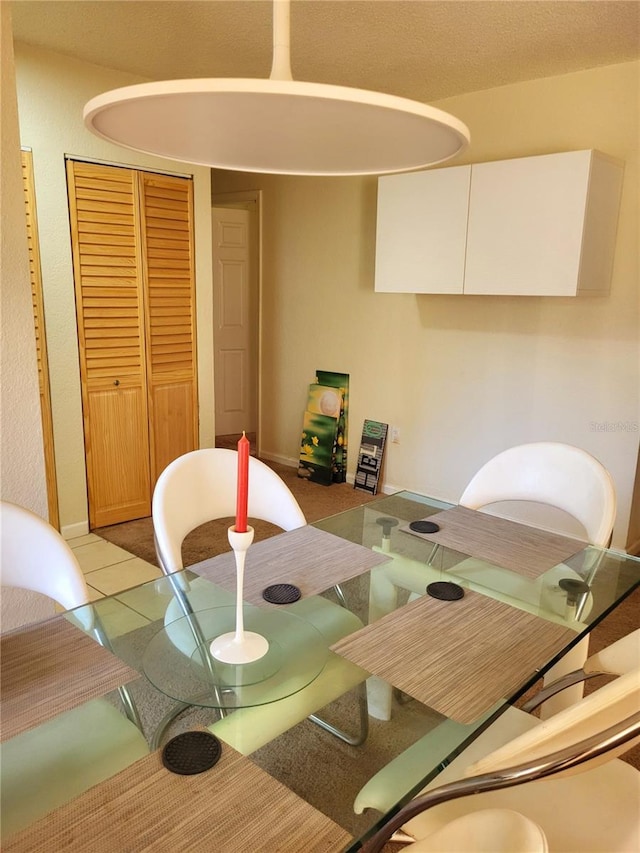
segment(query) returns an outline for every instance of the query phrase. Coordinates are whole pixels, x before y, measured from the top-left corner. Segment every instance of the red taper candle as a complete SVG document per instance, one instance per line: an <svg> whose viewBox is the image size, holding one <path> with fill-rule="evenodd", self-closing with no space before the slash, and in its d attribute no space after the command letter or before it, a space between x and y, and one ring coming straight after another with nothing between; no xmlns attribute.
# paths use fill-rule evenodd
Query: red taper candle
<svg viewBox="0 0 640 853"><path fill-rule="evenodd" d="M250 443L243 430L243 434L238 443L238 465L237 488L236 520L235 531L239 533L243 533L247 532L248 492L249 457Z"/></svg>

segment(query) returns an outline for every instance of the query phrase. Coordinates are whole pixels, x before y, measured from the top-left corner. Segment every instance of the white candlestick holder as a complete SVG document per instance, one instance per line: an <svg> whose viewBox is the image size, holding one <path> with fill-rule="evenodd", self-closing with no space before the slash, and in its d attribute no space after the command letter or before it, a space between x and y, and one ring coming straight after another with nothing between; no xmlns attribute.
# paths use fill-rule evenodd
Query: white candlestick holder
<svg viewBox="0 0 640 853"><path fill-rule="evenodd" d="M244 569L246 553L254 538L254 530L251 526L247 526L247 532L237 532L234 526L228 528L228 539L235 555L237 586L236 609L236 630L221 635L212 641L210 645L210 651L213 657L222 662L233 664L241 664L253 662L263 657L269 649L269 644L266 638L259 634L244 630L243 592Z"/></svg>

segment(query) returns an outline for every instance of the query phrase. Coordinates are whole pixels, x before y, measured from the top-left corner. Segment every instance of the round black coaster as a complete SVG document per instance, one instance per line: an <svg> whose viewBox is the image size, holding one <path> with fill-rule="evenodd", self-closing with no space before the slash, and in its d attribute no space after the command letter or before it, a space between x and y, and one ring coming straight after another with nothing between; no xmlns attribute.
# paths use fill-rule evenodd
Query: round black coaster
<svg viewBox="0 0 640 853"><path fill-rule="evenodd" d="M301 597L301 592L299 588L294 585L285 583L271 585L263 590L262 596L265 601L275 604L289 604L298 601Z"/></svg>
<svg viewBox="0 0 640 853"><path fill-rule="evenodd" d="M383 536L389 536L393 527L397 526L399 523L397 519L390 517L380 517L376 519L376 524L380 525L383 529Z"/></svg>
<svg viewBox="0 0 640 853"><path fill-rule="evenodd" d="M585 582L579 579L569 578L564 578L559 581L559 587L567 593L567 603L576 603L579 595L587 593L590 591L590 586Z"/></svg>
<svg viewBox="0 0 640 853"><path fill-rule="evenodd" d="M420 533L434 533L440 530L439 525L433 522L428 521L424 520L420 520L409 523L409 527L412 531Z"/></svg>
<svg viewBox="0 0 640 853"><path fill-rule="evenodd" d="M455 583L444 581L430 583L426 588L427 594L439 600L451 601L458 600L464 597L464 589Z"/></svg>
<svg viewBox="0 0 640 853"><path fill-rule="evenodd" d="M188 731L174 737L166 744L162 751L162 760L165 767L173 773L184 775L194 775L208 770L218 762L222 752L221 744L217 737L206 731Z"/></svg>

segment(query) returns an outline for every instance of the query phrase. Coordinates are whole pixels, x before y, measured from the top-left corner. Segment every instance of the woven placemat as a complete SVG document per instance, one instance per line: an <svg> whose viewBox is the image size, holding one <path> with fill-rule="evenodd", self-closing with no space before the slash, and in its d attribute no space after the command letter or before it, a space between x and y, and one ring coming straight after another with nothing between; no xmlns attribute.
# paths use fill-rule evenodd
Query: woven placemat
<svg viewBox="0 0 640 853"><path fill-rule="evenodd" d="M303 598L320 593L339 583L344 582L380 564L387 562L389 558L367 548L311 526L305 526L253 544L247 552L246 558L243 593L244 600L255 605L266 605L261 593L267 586L282 583L293 584L299 588ZM231 591L236 590L236 569L234 554L230 552L189 567L192 571Z"/></svg>
<svg viewBox="0 0 640 853"><path fill-rule="evenodd" d="M535 580L542 574L585 548L587 544L579 540L543 530L485 513L458 506L430 516L427 521L437 523L440 529L432 533L423 533L413 530L407 525L399 528L404 532L447 547L467 555L508 569Z"/></svg>
<svg viewBox="0 0 640 853"><path fill-rule="evenodd" d="M348 833L245 757L224 744L220 761L212 769L197 775L177 775L164 768L158 752L141 759L114 777L96 786L3 843L3 853L40 853L44 850L84 853L113 853L117 851L219 851L223 853L246 853L250 851L304 851L308 853L334 853L345 848L352 838Z"/></svg>
<svg viewBox="0 0 640 853"><path fill-rule="evenodd" d="M91 699L99 697L112 690L139 677L138 673L62 616L45 622L20 628L0 636L0 658L2 665L2 692L0 698L2 724L0 734L3 741L15 736Z"/></svg>
<svg viewBox="0 0 640 853"><path fill-rule="evenodd" d="M331 649L444 715L464 724L471 723L501 699L509 699L539 668L544 666L576 637L575 631L544 620L468 589L463 598L456 601L441 601L426 595L339 641Z"/></svg>

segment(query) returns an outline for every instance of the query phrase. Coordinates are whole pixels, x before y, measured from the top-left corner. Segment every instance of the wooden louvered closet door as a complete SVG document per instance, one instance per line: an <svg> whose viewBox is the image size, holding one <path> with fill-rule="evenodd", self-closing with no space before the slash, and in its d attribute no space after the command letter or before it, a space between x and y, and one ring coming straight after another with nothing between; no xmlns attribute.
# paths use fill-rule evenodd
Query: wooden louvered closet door
<svg viewBox="0 0 640 853"><path fill-rule="evenodd" d="M150 487L145 353L143 329L144 311L137 174L130 170L68 161L67 168L79 343L90 527L98 527L150 515Z"/></svg>
<svg viewBox="0 0 640 853"><path fill-rule="evenodd" d="M142 242L146 275L146 298L147 383L149 392L151 477L153 484L172 459L196 448L198 427L197 408L196 346L193 232L193 183L189 180L141 172Z"/></svg>
<svg viewBox="0 0 640 853"><path fill-rule="evenodd" d="M192 185L190 180L151 175L124 168L68 161L67 169L79 339L90 527L94 528L150 515L152 490L160 471L171 459L196 447L197 401L195 387L194 299L192 237ZM178 343L172 338L184 335L181 310L186 306L190 319L189 349L178 349L174 360L170 348ZM176 311L174 291L179 291L184 304ZM189 394L183 389L190 383Z"/></svg>
<svg viewBox="0 0 640 853"><path fill-rule="evenodd" d="M35 330L37 361L46 477L49 523L59 530L59 514L52 417L48 357L44 317L44 311L35 190L31 150L21 150L23 185L26 209L29 262Z"/></svg>

